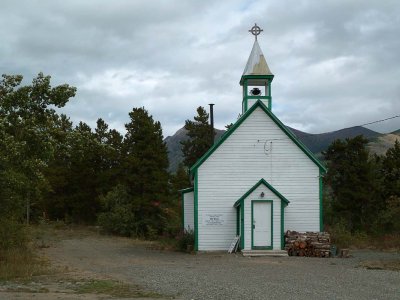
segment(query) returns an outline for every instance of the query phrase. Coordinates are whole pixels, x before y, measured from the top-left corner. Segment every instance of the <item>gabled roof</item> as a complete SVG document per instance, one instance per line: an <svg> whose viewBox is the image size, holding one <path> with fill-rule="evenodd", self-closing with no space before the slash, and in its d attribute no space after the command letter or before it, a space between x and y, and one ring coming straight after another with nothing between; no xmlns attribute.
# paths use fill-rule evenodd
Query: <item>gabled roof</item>
<svg viewBox="0 0 400 300"><path fill-rule="evenodd" d="M283 124L262 102L263 101L258 100L255 104L248 109L237 121L207 152L190 168L190 172L193 172L216 150L252 113L256 108L260 107L275 123L305 154L319 167L322 172L326 172L326 168L324 166L304 144Z"/></svg>
<svg viewBox="0 0 400 300"><path fill-rule="evenodd" d="M243 74L243 76L252 75L273 75L269 68L264 56L258 43L256 39L253 45L253 47L245 68Z"/></svg>
<svg viewBox="0 0 400 300"><path fill-rule="evenodd" d="M242 201L250 195L256 188L262 184L268 188L270 190L287 205L291 202L289 201L273 187L264 179L262 178L240 198L235 202L234 207L236 207L240 205Z"/></svg>

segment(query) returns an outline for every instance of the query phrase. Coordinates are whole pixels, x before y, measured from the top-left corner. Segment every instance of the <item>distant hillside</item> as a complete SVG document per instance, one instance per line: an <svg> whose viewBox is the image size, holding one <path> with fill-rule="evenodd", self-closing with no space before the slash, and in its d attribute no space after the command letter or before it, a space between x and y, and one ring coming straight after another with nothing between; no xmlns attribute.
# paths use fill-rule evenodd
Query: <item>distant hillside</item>
<svg viewBox="0 0 400 300"><path fill-rule="evenodd" d="M400 137L400 128L399 130L393 131L391 134L399 135Z"/></svg>
<svg viewBox="0 0 400 300"><path fill-rule="evenodd" d="M389 134L382 134L360 126L356 126L326 133L316 134L312 134L300 131L296 129L288 127L310 150L320 158L321 158L321 152L327 149L328 147L334 140L339 139L352 138L358 135L362 135L370 141L368 146L372 153L384 154L388 148L392 147L397 136L400 136L400 130L398 130ZM179 164L182 160L181 146L180 142L187 139L185 128L181 128L172 136L168 136L165 140L169 153L168 155L170 163L170 171L175 172ZM216 139L220 138L225 131L223 130L216 129L217 132Z"/></svg>
<svg viewBox="0 0 400 300"><path fill-rule="evenodd" d="M375 153L378 155L384 155L389 148L393 147L396 140L400 141L400 131L399 129L397 134L395 134L391 133L382 135L372 140L368 145L370 152Z"/></svg>
<svg viewBox="0 0 400 300"><path fill-rule="evenodd" d="M382 134L376 132L360 126L352 127L330 132L318 134L312 134L303 132L289 127L292 132L314 153L318 153L327 149L332 142L337 139L341 139L352 138L357 136L362 135L369 140L376 138L382 135Z"/></svg>

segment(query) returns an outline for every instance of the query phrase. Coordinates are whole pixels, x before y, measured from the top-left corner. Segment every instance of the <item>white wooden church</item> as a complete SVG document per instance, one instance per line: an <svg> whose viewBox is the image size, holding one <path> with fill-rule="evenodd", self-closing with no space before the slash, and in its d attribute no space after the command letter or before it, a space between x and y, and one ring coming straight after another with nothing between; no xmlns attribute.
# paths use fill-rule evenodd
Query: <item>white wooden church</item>
<svg viewBox="0 0 400 300"><path fill-rule="evenodd" d="M284 246L284 234L286 230L305 231L323 231L322 210L322 175L326 170L318 160L272 112L271 84L274 77L258 44L257 37L261 30L256 24L251 31L256 38L249 58L240 81L243 90L242 115L236 122L190 169L194 179L193 188L182 190L183 212L183 225L185 230L194 230L195 238L195 250L202 251L228 250L235 236L240 236L239 246L242 251L263 250L281 250Z"/></svg>

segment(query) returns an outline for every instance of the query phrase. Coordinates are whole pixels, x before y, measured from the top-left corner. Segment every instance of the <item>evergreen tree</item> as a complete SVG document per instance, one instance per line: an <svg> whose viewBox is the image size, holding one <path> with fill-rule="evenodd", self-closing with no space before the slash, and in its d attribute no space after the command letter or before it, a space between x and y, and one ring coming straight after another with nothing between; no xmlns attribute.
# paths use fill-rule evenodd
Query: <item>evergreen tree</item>
<svg viewBox="0 0 400 300"><path fill-rule="evenodd" d="M163 214L163 210L168 204L168 174L167 170L168 166L167 147L163 140L162 128L159 122L155 122L144 108L134 108L129 114L130 118L130 122L125 125L127 131L124 141L124 180L133 198L133 213L136 219L136 224L135 231L137 235L145 235L150 236L161 233L165 224L165 219Z"/></svg>
<svg viewBox="0 0 400 300"><path fill-rule="evenodd" d="M102 195L108 192L119 183L119 175L121 171L121 164L122 136L117 130L108 130L108 125L102 119L98 119L94 136L97 142L97 164L98 172L96 177L97 179L97 194Z"/></svg>
<svg viewBox="0 0 400 300"><path fill-rule="evenodd" d="M384 226L384 230L387 232L400 232L400 143L396 139L395 144L392 148L388 149L385 156L382 161L383 189L383 196L385 200L386 210L382 218Z"/></svg>
<svg viewBox="0 0 400 300"><path fill-rule="evenodd" d="M50 161L44 173L45 177L49 181L50 188L40 205L40 210L43 214L43 217L47 219L62 219L64 216L66 204L70 201L68 201L69 191L68 193L70 170L71 164L70 160L71 156L71 146L69 142L71 139L71 135L73 131L72 122L64 115L62 115L54 121L53 135L52 133L55 144L55 149L53 158Z"/></svg>
<svg viewBox="0 0 400 300"><path fill-rule="evenodd" d="M398 140L396 140L394 146L386 151L386 155L382 162L382 171L384 179L384 188L385 198L392 196L396 196L400 197L400 144Z"/></svg>
<svg viewBox="0 0 400 300"><path fill-rule="evenodd" d="M212 146L213 142L211 138L211 127L208 122L209 118L209 115L202 106L197 108L197 116L194 117L194 121L186 120L184 128L187 130L187 136L190 138L185 141L181 142L182 146L182 151L184 158L183 163L184 161L185 166L190 167L197 162L197 161L202 155L206 153L208 149ZM215 137L215 131L214 134Z"/></svg>
<svg viewBox="0 0 400 300"><path fill-rule="evenodd" d="M179 190L190 187L191 185L187 168L181 163L180 163L177 170L175 174L171 176L171 183L172 191L175 195Z"/></svg>
<svg viewBox="0 0 400 300"><path fill-rule="evenodd" d="M69 218L75 222L91 223L96 219L96 215L100 207L97 188L97 177L100 171L99 160L99 145L94 134L89 126L85 122L80 122L69 136L70 155L69 162L68 186L64 193L67 200L64 204L64 218Z"/></svg>
<svg viewBox="0 0 400 300"><path fill-rule="evenodd" d="M115 130L109 130L107 125L101 118L97 122L97 126L94 133L89 126L82 122L73 130L71 122L63 115L55 131L56 147L55 155L46 171L46 177L49 181L51 189L43 204L42 209L50 219L62 219L76 222L91 223L95 220L100 208L99 197L106 194L121 180L119 176L121 169L122 136Z"/></svg>
<svg viewBox="0 0 400 300"><path fill-rule="evenodd" d="M370 231L377 219L377 213L383 210L383 203L380 198L379 179L373 162L369 157L369 153L365 145L369 142L360 135L352 139L340 140L334 141L324 154L325 158L328 162L328 172L325 178L325 182L330 186L332 193L332 209L338 222L341 218L345 221L350 230L355 230Z"/></svg>
<svg viewBox="0 0 400 300"><path fill-rule="evenodd" d="M231 123L229 125L228 123L225 127L227 131L228 130L235 124Z"/></svg>
<svg viewBox="0 0 400 300"><path fill-rule="evenodd" d="M170 206L169 217L170 233L175 236L177 232L181 231L182 217L182 196L180 190L190 187L191 185L188 169L181 163L180 163L177 170L175 174L171 175L171 196L172 200Z"/></svg>

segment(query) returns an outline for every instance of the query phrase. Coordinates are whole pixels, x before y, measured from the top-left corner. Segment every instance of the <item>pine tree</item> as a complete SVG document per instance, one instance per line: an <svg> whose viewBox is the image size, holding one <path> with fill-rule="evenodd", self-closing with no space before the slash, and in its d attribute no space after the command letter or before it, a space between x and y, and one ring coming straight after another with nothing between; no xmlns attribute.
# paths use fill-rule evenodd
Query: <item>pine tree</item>
<svg viewBox="0 0 400 300"><path fill-rule="evenodd" d="M163 208L168 205L168 174L167 170L168 166L167 147L163 140L162 128L160 122L155 122L144 108L134 108L129 114L130 118L130 122L125 125L127 131L124 141L124 161L125 183L134 200L133 206L134 214L136 218L136 234L150 236L161 233L165 222L163 212Z"/></svg>
<svg viewBox="0 0 400 300"><path fill-rule="evenodd" d="M175 174L171 176L172 193L173 192L175 194L180 190L191 186L189 178L189 176L187 168L181 163L180 163L177 170Z"/></svg>
<svg viewBox="0 0 400 300"><path fill-rule="evenodd" d="M387 198L391 196L396 196L400 197L400 144L398 140L396 140L394 145L392 148L388 149L382 163L382 168L384 179L384 189L385 197Z"/></svg>
<svg viewBox="0 0 400 300"><path fill-rule="evenodd" d="M64 214L66 217L70 217L73 221L89 223L95 221L97 212L99 211L100 205L98 197L97 184L97 177L100 171L99 160L99 145L94 134L89 126L85 122L80 122L73 131L68 142L71 148L70 159L70 167L68 177L69 184L67 189L68 197Z"/></svg>
<svg viewBox="0 0 400 300"><path fill-rule="evenodd" d="M210 147L212 146L213 142L211 138L211 127L208 122L210 116L206 112L204 108L201 106L197 108L197 113L198 115L194 117L194 121L188 120L185 121L185 125L184 127L187 131L188 140L181 142L182 146L182 152L184 157L184 161L185 166L190 167L197 162L200 157L207 152Z"/></svg>
<svg viewBox="0 0 400 300"><path fill-rule="evenodd" d="M367 140L360 135L352 139L337 140L332 143L324 154L325 158L328 162L328 172L325 178L325 182L329 185L332 191L332 206L333 212L339 222L340 218L345 221L350 230L356 230L369 231L373 225L377 218L377 213L383 210L383 203L380 198L379 179L373 161L370 159L368 150L366 148Z"/></svg>
<svg viewBox="0 0 400 300"><path fill-rule="evenodd" d="M96 174L97 184L97 194L102 195L107 193L119 183L119 177L121 170L121 163L122 137L117 130L109 130L107 125L102 119L98 119L94 137L97 142L97 163L98 173Z"/></svg>
<svg viewBox="0 0 400 300"><path fill-rule="evenodd" d="M383 157L382 162L383 188L383 196L385 200L386 210L382 217L385 232L392 232L396 233L400 232L400 144L398 140L396 140L394 146L386 151L386 156Z"/></svg>
<svg viewBox="0 0 400 300"><path fill-rule="evenodd" d="M50 189L40 204L40 210L45 218L56 219L60 219L64 218L65 205L68 203L68 193L70 170L71 146L69 142L71 139L71 135L73 131L72 122L65 115L61 115L55 122L55 125L53 131L53 137L55 144L54 158L49 163L45 171L45 176L49 183Z"/></svg>

